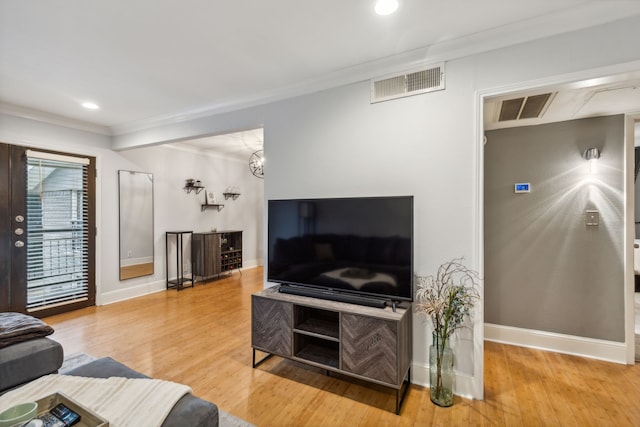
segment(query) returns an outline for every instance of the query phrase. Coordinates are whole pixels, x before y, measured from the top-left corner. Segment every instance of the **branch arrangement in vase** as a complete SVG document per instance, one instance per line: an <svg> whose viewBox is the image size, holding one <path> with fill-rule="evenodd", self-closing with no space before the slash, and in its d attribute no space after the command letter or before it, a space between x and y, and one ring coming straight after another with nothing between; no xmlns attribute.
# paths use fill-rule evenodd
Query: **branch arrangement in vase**
<svg viewBox="0 0 640 427"><path fill-rule="evenodd" d="M470 269L463 264L463 258L457 258L443 264L439 267L435 276L416 276L417 289L415 309L417 314L431 319L433 327L433 343L430 350L430 378L431 400L440 406L451 406L453 402L453 357L448 342L452 334L458 329L462 327L465 317L469 316L475 302L479 297L478 289L480 285L478 273Z"/></svg>

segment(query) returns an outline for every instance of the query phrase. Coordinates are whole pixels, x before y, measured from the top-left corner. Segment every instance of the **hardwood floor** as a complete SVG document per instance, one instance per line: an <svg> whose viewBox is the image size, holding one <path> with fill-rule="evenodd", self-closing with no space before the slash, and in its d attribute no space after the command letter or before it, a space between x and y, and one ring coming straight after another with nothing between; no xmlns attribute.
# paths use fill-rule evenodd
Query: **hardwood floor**
<svg viewBox="0 0 640 427"><path fill-rule="evenodd" d="M640 365L626 366L553 353L485 342L485 401L475 401L456 397L453 408L438 408L430 402L428 389L413 385L409 391L400 416L394 415L395 391L337 375L325 376L325 371L275 357L253 370L250 331L250 295L262 289L262 269L256 267L223 279L180 291L171 290L101 307L93 307L43 319L55 328L53 338L62 343L66 354L84 352L97 357L109 356L147 375L188 384L198 396L216 403L222 409L259 426L552 426L640 426Z"/></svg>

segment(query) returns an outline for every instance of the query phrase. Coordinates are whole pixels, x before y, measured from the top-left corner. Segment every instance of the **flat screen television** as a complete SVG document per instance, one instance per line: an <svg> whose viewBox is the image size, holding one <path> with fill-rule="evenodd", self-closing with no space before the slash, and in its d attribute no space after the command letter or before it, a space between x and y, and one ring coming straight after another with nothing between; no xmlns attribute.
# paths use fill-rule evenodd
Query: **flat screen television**
<svg viewBox="0 0 640 427"><path fill-rule="evenodd" d="M413 301L413 196L395 196L388 197L326 198L274 200L268 200L268 254L267 281L282 284L281 291L357 303L360 297L365 300L384 301ZM337 295L348 298L332 298ZM293 289L302 292L289 292Z"/></svg>

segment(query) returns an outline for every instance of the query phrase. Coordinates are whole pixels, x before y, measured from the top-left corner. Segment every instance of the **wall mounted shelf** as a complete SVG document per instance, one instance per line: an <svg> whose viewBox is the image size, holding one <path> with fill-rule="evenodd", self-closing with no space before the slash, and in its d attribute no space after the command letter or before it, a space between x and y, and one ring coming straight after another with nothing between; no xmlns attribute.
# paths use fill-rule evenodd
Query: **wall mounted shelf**
<svg viewBox="0 0 640 427"><path fill-rule="evenodd" d="M222 210L224 208L224 204L210 204L206 203L201 205L201 211L205 211L206 210L209 208L214 208L218 211Z"/></svg>
<svg viewBox="0 0 640 427"><path fill-rule="evenodd" d="M223 194L225 198L225 200L228 200L230 198L233 200L235 200L242 194L238 193L225 192Z"/></svg>
<svg viewBox="0 0 640 427"><path fill-rule="evenodd" d="M186 186L182 188L187 192L187 195L193 191L195 191L196 194L198 194L206 187L202 186L198 186L192 185L194 186Z"/></svg>

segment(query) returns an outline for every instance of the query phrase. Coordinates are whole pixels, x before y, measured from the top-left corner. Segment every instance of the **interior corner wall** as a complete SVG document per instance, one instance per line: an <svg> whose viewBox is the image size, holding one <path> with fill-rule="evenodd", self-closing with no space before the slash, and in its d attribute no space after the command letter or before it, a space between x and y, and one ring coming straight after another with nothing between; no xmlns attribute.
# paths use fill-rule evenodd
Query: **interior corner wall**
<svg viewBox="0 0 640 427"><path fill-rule="evenodd" d="M616 115L541 125L486 131L484 188L485 206L485 323L619 342L624 342L624 254L623 247L624 225L624 116ZM602 153L595 170L590 171L589 164L582 155L590 147L600 148ZM599 211L599 226L588 226L585 221L587 209ZM531 183L531 193L514 193L514 183Z"/></svg>
<svg viewBox="0 0 640 427"><path fill-rule="evenodd" d="M110 303L165 289L166 268L169 261L169 278L175 277L177 269L176 264L175 242L170 240L168 259L165 253L165 231L184 230L203 232L215 230L243 230L243 264L245 268L263 264L262 233L263 180L255 178L250 172L246 162L238 160L203 154L195 150L191 151L158 145L119 151L111 151L109 156L114 157L111 170L103 172L103 187L109 187L108 200L113 202L103 206L103 226L105 230L112 230L114 237L105 242L105 261L110 267L103 272L102 303ZM117 170L130 170L152 173L154 180L154 274L123 281L118 280L118 203ZM205 201L204 190L200 194L184 192L185 179L200 179L206 191L215 193L216 201L225 205L222 210L213 209L201 210L201 206ZM224 200L223 190L231 185L240 188L241 196L235 200ZM190 255L189 240L184 242L186 261ZM185 274L190 274L191 266L187 263Z"/></svg>
<svg viewBox="0 0 640 427"><path fill-rule="evenodd" d="M262 228L263 220L264 181L251 175L247 162L240 159L209 155L193 150L187 150L161 146L152 146L117 152L129 163L128 167L134 170L154 173L154 240L155 276L164 280L167 261L165 255L165 231L190 230L196 232L235 230L243 230L243 264L244 268L262 265L263 259L262 246L263 232ZM200 180L205 189L198 194L193 191L188 193L183 189L186 179ZM224 206L220 211L210 208L203 211L200 206L205 203L205 192L214 194L215 202ZM169 277L175 277L175 245L172 240L169 244ZM232 186L238 188L241 194L238 198L225 200L223 194L225 189ZM192 269L188 264L185 273L190 274ZM118 214L116 205L112 209L114 216ZM189 256L188 243L185 252Z"/></svg>

